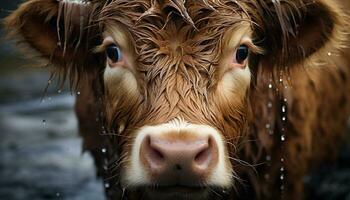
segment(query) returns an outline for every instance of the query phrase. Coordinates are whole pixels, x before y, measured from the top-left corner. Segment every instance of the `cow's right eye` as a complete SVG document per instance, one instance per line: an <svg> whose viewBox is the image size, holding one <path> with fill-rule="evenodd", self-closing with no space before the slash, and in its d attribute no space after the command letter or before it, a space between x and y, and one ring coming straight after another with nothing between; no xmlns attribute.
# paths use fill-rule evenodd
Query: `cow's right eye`
<svg viewBox="0 0 350 200"><path fill-rule="evenodd" d="M106 50L106 54L108 58L113 62L111 63L117 63L121 61L122 59L122 54L120 49L116 44L112 44L108 46L107 46Z"/></svg>
<svg viewBox="0 0 350 200"><path fill-rule="evenodd" d="M245 62L244 61L248 58L249 52L249 48L245 45L240 45L236 51L236 59L237 63L241 64Z"/></svg>

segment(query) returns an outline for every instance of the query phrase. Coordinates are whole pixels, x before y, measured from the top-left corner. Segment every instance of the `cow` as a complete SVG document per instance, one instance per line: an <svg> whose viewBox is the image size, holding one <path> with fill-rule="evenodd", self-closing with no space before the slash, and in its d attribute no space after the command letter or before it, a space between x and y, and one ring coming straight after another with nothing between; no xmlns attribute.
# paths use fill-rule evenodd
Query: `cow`
<svg viewBox="0 0 350 200"><path fill-rule="evenodd" d="M53 74L63 82L69 80L72 91L77 91L75 109L83 142L83 150L92 153L97 169L97 175L103 178L107 199L147 200L184 199L305 199L303 178L313 168L324 161L333 159L343 138L347 120L350 113L350 52L348 48L350 36L349 17L346 12L348 5L345 1L311 0L99 0L26 0L3 21L9 36L18 40L21 47L30 50L36 58L42 60L53 69Z"/></svg>

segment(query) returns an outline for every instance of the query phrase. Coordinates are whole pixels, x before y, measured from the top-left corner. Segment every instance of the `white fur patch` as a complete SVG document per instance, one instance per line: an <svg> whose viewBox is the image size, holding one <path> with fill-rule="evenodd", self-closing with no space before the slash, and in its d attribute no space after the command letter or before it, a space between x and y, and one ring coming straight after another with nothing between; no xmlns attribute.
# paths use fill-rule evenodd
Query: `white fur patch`
<svg viewBox="0 0 350 200"><path fill-rule="evenodd" d="M105 85L113 99L117 98L122 95L126 95L129 97L134 97L139 94L138 93L138 88L137 81L135 77L131 71L125 68L121 67L116 67L112 68L108 66L108 63L104 73L104 79Z"/></svg>
<svg viewBox="0 0 350 200"><path fill-rule="evenodd" d="M154 135L158 135L172 133L176 132L180 133L182 131L189 132L192 134L210 135L214 139L217 144L218 150L218 163L217 165L208 177L206 181L206 185L225 187L231 186L232 182L232 171L231 166L226 158L225 144L222 137L218 131L214 128L210 126L193 124L187 122L181 119L176 119L166 123L154 126L147 126L140 128L135 139L132 149L130 157L130 161L129 166L127 166L122 176L122 183L128 187L131 186L138 186L152 184L145 170L143 165L140 160L139 154L142 142L146 136L150 134Z"/></svg>
<svg viewBox="0 0 350 200"><path fill-rule="evenodd" d="M239 96L244 97L246 91L250 85L251 77L251 73L248 66L243 69L241 69L237 68L227 72L223 77L219 85L219 86L218 90L220 94L222 94L230 100L233 94L235 97Z"/></svg>

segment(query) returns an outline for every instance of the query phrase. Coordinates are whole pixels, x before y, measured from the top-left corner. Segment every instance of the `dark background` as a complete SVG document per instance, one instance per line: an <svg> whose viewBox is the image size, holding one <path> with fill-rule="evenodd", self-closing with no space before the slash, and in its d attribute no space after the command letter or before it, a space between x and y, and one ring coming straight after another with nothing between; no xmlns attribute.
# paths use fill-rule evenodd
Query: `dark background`
<svg viewBox="0 0 350 200"><path fill-rule="evenodd" d="M100 200L104 199L101 181L96 179L93 163L90 155L81 153L81 142L77 134L77 125L73 109L74 97L67 88L58 93L54 84L44 93L49 77L48 69L39 68L38 64L32 63L15 49L13 42L7 40L0 25L0 164L0 200L47 199ZM306 191L309 199L350 200L350 154L349 145L340 148L341 154L337 162L323 166L319 169L313 171L313 173L305 177ZM15 8L20 0L0 0L0 20L11 12Z"/></svg>

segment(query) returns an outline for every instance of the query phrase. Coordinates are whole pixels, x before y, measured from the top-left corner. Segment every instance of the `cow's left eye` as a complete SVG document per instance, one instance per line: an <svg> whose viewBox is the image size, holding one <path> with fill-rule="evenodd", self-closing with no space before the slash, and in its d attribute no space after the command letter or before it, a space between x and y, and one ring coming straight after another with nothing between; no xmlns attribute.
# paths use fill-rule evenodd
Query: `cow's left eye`
<svg viewBox="0 0 350 200"><path fill-rule="evenodd" d="M106 50L106 54L108 58L113 62L111 63L117 63L121 61L122 59L122 54L120 49L116 44L112 44L108 46L107 46Z"/></svg>
<svg viewBox="0 0 350 200"><path fill-rule="evenodd" d="M241 45L237 48L236 52L236 56L235 58L237 63L239 64L243 64L244 62L248 57L249 53L249 48L245 45Z"/></svg>

